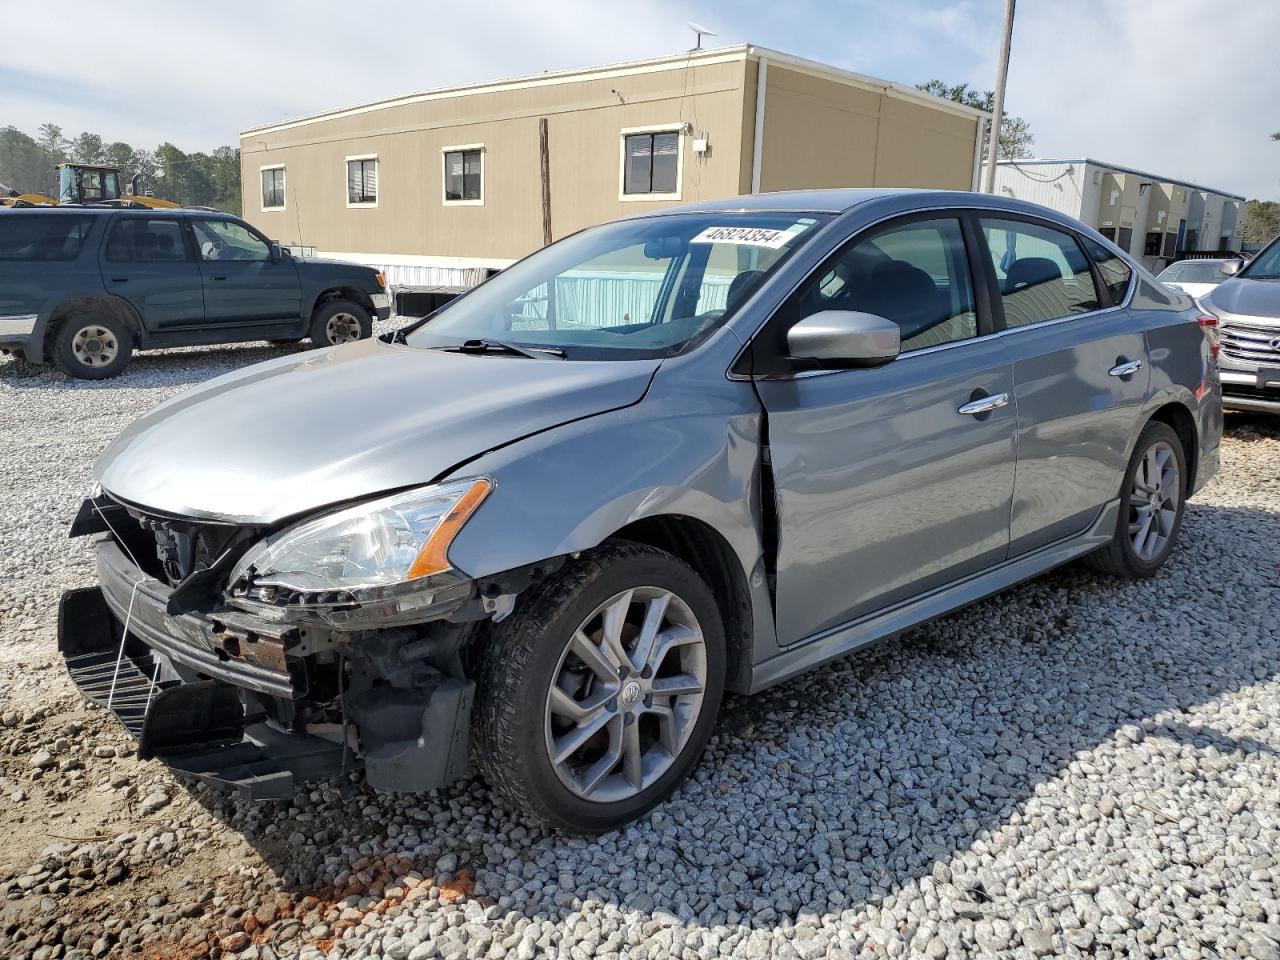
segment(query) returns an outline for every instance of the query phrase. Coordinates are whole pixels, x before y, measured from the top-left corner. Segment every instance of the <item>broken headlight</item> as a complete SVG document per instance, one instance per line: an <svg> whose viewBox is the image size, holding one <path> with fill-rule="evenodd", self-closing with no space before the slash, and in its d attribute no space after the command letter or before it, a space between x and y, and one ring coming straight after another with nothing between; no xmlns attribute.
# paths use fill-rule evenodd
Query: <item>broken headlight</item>
<svg viewBox="0 0 1280 960"><path fill-rule="evenodd" d="M257 543L245 553L228 579L231 596L284 605L347 604L381 600L403 592L400 587L451 570L447 552L455 535L493 488L488 478L471 478L406 491L305 520Z"/></svg>

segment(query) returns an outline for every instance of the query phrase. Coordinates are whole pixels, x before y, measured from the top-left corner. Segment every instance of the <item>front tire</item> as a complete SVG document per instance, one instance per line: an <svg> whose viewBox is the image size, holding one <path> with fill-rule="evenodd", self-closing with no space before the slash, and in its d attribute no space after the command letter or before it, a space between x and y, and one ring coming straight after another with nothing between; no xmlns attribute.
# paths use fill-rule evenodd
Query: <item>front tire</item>
<svg viewBox="0 0 1280 960"><path fill-rule="evenodd" d="M492 787L509 802L540 821L571 832L594 834L625 826L668 798L692 772L713 729L724 686L725 642L721 616L711 591L691 568L663 550L631 542L612 541L561 568L557 575L522 596L516 613L490 630L478 664L474 733L476 764Z"/></svg>
<svg viewBox="0 0 1280 960"><path fill-rule="evenodd" d="M309 332L309 338L314 347L329 347L372 337L372 317L368 310L359 304L341 299L327 301L319 306L314 313Z"/></svg>
<svg viewBox="0 0 1280 960"><path fill-rule="evenodd" d="M117 376L129 365L133 350L133 338L129 330L113 316L86 313L69 317L60 323L55 334L52 353L57 366L71 377L89 380L102 380Z"/></svg>
<svg viewBox="0 0 1280 960"><path fill-rule="evenodd" d="M1183 519L1187 489L1186 455L1180 438L1172 428L1163 422L1152 421L1145 426L1137 442L1121 486L1119 517L1112 541L1085 559L1093 569L1118 577L1141 579L1152 577L1167 560L1175 545Z"/></svg>

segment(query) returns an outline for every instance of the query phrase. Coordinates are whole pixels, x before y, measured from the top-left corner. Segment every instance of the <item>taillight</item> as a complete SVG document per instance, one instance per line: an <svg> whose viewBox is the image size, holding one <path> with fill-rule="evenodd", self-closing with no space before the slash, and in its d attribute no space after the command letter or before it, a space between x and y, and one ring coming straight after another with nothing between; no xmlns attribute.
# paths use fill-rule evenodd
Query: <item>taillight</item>
<svg viewBox="0 0 1280 960"><path fill-rule="evenodd" d="M1204 332L1210 346L1211 358L1217 360L1220 351L1219 330L1219 319L1215 315L1206 315L1197 316L1197 323Z"/></svg>

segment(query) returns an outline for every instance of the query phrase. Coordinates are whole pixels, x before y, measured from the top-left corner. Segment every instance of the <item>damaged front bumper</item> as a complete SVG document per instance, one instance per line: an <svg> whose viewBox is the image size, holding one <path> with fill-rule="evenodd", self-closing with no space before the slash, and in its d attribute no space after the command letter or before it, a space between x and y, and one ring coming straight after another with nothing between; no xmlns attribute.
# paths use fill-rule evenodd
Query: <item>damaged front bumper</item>
<svg viewBox="0 0 1280 960"><path fill-rule="evenodd" d="M286 622L231 609L173 613L175 588L139 568L115 540L106 536L96 544L99 587L68 591L59 605L58 645L73 681L90 700L111 710L138 741L140 757L160 757L175 770L249 799L278 799L292 795L295 781L330 776L359 767L375 790L421 792L467 775L470 715L475 683L463 675L459 651L471 624L434 623L354 634Z"/></svg>

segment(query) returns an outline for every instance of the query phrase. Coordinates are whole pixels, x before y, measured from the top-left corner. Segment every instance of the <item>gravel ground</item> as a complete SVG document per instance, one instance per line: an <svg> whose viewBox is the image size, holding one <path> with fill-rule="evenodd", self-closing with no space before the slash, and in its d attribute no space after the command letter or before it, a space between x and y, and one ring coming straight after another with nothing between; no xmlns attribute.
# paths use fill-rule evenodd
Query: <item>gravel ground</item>
<svg viewBox="0 0 1280 960"><path fill-rule="evenodd" d="M352 785L315 786L288 804L247 806L173 780L159 764L138 762L120 729L78 698L54 661L55 602L61 590L93 579L87 546L64 537L98 451L130 418L187 385L281 351L252 346L142 354L123 379L91 386L15 361L0 362L0 467L9 496L0 508L0 829L0 956L43 958L129 955L341 958L566 957L1280 957L1280 419L1229 417L1222 475L1190 504L1180 549L1160 576L1144 583L1111 582L1070 566L754 699L730 698L708 754L691 782L643 823L594 841L546 833L496 804L478 779L429 796L389 799Z"/></svg>

